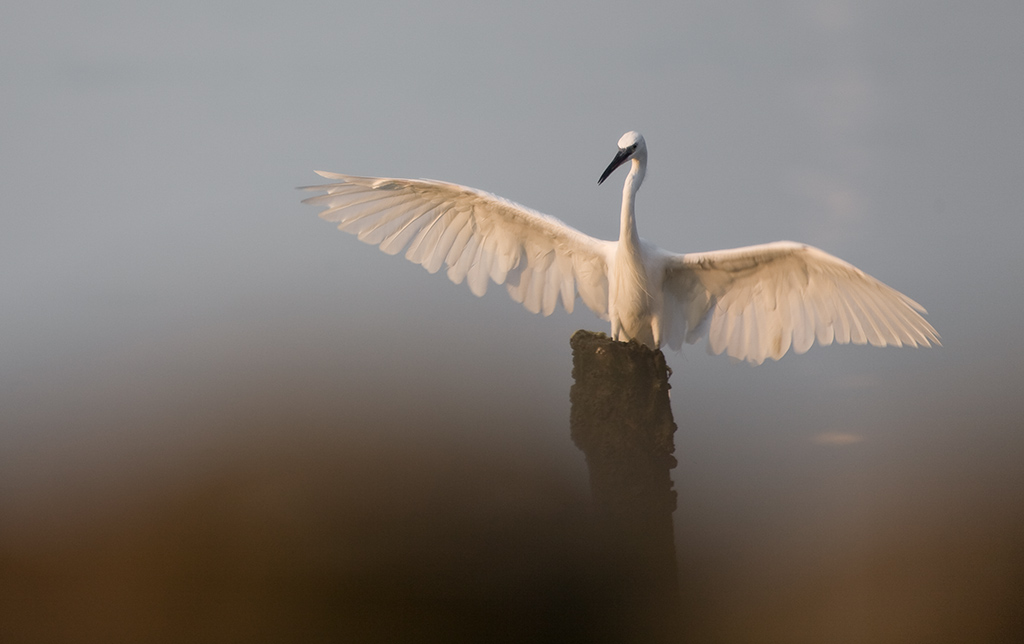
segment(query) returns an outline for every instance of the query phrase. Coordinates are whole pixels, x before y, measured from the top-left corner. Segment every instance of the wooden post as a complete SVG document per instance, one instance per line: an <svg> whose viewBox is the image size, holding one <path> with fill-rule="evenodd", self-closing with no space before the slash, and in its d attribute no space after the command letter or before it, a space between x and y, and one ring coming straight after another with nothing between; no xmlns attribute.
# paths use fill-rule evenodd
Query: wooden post
<svg viewBox="0 0 1024 644"><path fill-rule="evenodd" d="M586 457L594 501L612 542L627 569L625 582L638 610L654 612L649 616L663 618L666 627L678 612L680 599L672 517L677 504L670 472L676 465L673 436L676 429L670 406L668 377L671 373L660 350L652 350L634 342L624 343L611 340L606 335L580 330L572 336L574 384L571 389L571 437Z"/></svg>

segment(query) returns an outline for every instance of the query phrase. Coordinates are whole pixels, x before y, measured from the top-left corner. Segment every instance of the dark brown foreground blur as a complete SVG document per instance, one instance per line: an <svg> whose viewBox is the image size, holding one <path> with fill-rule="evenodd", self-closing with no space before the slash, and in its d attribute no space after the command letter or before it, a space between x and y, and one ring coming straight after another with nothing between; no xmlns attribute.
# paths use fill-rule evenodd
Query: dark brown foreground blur
<svg viewBox="0 0 1024 644"><path fill-rule="evenodd" d="M282 441L149 495L36 526L0 541L0 617L6 642L316 642L625 641L652 629L643 615L624 612L616 562L593 527L585 495L569 486L560 473L523 457L460 447L453 441L407 447L381 442L299 443Z"/></svg>
<svg viewBox="0 0 1024 644"><path fill-rule="evenodd" d="M308 642L645 641L748 643L1024 641L1024 489L1019 417L994 410L987 416L952 417L944 424L890 420L859 444L819 443L786 426L746 427L731 420L730 408L745 401L728 397L703 420L686 406L685 373L673 375L676 411L675 546L679 566L680 622L667 627L633 601L626 571L592 513L584 457L570 442L568 404L563 415L533 408L522 384L480 403L475 390L415 389L389 379L386 397L378 380L343 396L330 368L317 372L304 359L293 369L224 370L218 387L198 379L190 390L147 380L137 389L100 388L63 408L41 393L36 412L17 423L34 440L0 452L0 642ZM500 391L502 375L477 375L482 392ZM413 373L404 382L428 381L427 374Z"/></svg>

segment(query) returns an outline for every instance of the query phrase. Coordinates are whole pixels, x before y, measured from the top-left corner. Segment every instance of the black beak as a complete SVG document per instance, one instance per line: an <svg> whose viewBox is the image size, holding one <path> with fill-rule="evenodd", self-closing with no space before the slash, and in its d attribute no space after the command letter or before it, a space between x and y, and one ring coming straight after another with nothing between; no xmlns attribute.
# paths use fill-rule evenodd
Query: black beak
<svg viewBox="0 0 1024 644"><path fill-rule="evenodd" d="M602 174L598 182L599 185L603 183L610 174L630 158L630 156L634 150L630 149L619 149L616 155L612 161Z"/></svg>

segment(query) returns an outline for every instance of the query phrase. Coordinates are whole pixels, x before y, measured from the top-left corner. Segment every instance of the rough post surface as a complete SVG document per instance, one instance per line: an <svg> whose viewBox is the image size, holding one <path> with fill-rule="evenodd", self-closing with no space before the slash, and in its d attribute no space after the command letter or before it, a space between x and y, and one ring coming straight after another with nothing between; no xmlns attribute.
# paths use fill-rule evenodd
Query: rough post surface
<svg viewBox="0 0 1024 644"><path fill-rule="evenodd" d="M629 562L638 600L666 606L678 601L679 594L672 517L677 502L670 471L676 465L673 436L676 428L670 407L668 378L671 373L660 350L652 350L635 342L625 343L614 341L603 334L580 330L572 336L574 385L571 390L571 437L585 455L595 504L624 560Z"/></svg>

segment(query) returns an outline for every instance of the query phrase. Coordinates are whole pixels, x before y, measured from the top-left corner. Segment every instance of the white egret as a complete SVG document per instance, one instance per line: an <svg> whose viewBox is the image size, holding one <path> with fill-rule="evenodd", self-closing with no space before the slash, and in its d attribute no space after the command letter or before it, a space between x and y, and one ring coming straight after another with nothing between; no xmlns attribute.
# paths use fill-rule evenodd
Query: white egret
<svg viewBox="0 0 1024 644"><path fill-rule="evenodd" d="M619 150L598 183L627 161L632 163L624 184L619 241L593 239L559 220L484 191L440 181L359 177L318 171L333 183L305 188L324 192L304 202L326 207L319 215L391 255L405 250L405 257L434 273L444 265L451 280L457 284L465 280L473 293L482 297L490 281L506 285L510 296L534 313L552 314L558 301L571 313L577 294L594 313L611 323L611 337L623 341L634 339L654 349L666 344L674 349L708 335L708 351L759 364L767 357L778 360L792 347L796 353L806 352L816 339L821 346L837 343L925 346L940 342L936 330L919 314L926 312L918 303L844 261L808 245L785 241L714 252L678 254L667 252L638 237L634 201L646 173L647 149L643 136L629 131L618 142Z"/></svg>

